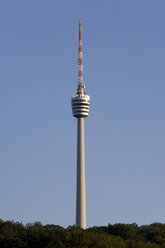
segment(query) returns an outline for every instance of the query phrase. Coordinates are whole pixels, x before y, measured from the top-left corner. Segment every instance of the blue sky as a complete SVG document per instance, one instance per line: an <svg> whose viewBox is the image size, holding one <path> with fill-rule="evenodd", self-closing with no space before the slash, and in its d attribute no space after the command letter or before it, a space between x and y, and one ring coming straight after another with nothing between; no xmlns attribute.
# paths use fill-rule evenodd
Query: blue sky
<svg viewBox="0 0 165 248"><path fill-rule="evenodd" d="M66 227L75 223L76 173L76 120L72 117L71 106L71 96L76 92L78 77L78 21L82 18L83 26L84 77L87 92L91 97L91 108L89 117L85 121L86 176L87 212L87 226L112 224L120 222L125 223L149 224L153 222L165 222L165 199L164 195L165 185L165 85L165 34L164 30L165 22L165 2L161 0L104 0L100 1L88 0L79 1L31 0L0 1L0 111L1 115L0 132L0 218L7 220L21 221L25 223L40 221L44 224L56 224Z"/></svg>

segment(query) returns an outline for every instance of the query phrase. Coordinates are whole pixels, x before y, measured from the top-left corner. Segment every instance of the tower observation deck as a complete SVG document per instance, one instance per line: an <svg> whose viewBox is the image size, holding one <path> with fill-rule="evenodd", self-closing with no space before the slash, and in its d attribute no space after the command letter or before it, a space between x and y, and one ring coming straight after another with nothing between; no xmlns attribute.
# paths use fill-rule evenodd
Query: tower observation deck
<svg viewBox="0 0 165 248"><path fill-rule="evenodd" d="M90 96L86 95L84 89L84 87L81 89L78 88L77 92L77 94L72 96L72 106L73 116L77 118L81 118L81 117L83 118L88 117L89 110L90 106ZM82 93L79 93L78 91L81 90L82 90Z"/></svg>
<svg viewBox="0 0 165 248"><path fill-rule="evenodd" d="M83 61L82 40L82 21L80 21L79 24L79 41L78 62L78 69L79 67L78 74L79 81L78 85L77 92L76 94L72 96L71 101L73 116L77 118L77 182L76 203L76 226L78 226L84 229L86 229L86 206L85 185L85 159L84 138L84 118L88 117L90 106L90 96L88 96L85 92L85 86L83 83Z"/></svg>

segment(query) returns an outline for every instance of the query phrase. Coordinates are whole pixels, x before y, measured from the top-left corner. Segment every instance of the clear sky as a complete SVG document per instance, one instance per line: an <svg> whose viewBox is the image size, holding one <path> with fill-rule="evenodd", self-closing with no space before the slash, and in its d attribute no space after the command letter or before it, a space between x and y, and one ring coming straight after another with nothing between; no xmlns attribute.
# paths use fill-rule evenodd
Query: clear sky
<svg viewBox="0 0 165 248"><path fill-rule="evenodd" d="M165 222L165 46L165 0L159 0L62 0L1 0L0 5L0 154L0 218L7 220L21 221L25 223L40 221L44 224L56 224L66 227L75 223L76 179L76 119L73 118L71 110L71 96L76 92L78 77L78 21L82 18L84 62L84 79L87 93L91 96L91 108L89 117L85 121L86 173L87 214L87 226L100 225L106 225L110 223L131 223L135 222L140 225L156 222Z"/></svg>

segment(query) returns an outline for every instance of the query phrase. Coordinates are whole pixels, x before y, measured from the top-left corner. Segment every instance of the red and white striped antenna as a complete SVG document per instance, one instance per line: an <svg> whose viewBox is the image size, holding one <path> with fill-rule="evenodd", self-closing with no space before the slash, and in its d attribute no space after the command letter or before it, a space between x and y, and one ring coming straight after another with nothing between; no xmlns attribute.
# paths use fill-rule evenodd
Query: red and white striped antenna
<svg viewBox="0 0 165 248"><path fill-rule="evenodd" d="M80 19L79 24L79 44L78 59L78 72L79 86L83 86L83 57L82 42L82 22Z"/></svg>

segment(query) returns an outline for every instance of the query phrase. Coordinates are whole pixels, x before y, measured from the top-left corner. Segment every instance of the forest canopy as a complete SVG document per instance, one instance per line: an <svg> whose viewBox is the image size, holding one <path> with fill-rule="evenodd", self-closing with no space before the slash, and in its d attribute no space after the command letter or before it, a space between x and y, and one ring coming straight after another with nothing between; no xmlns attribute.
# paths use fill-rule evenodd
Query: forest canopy
<svg viewBox="0 0 165 248"><path fill-rule="evenodd" d="M88 230L83 230L74 226L69 226L68 228L64 228L60 226L54 225L43 225L39 222L28 224L26 226L21 223L12 221L6 221L0 220L0 248L65 248L78 248L76 247L85 248L151 248L165 248L165 224L158 223L154 223L150 225L139 226L135 223L131 224L117 224L97 227L97 226L86 229Z"/></svg>

